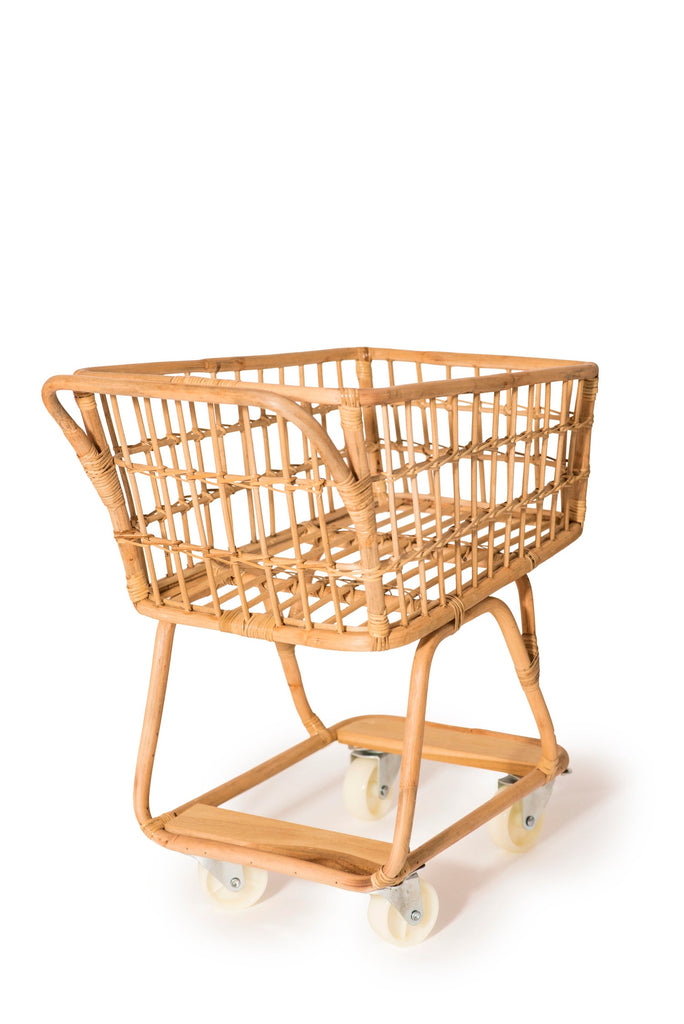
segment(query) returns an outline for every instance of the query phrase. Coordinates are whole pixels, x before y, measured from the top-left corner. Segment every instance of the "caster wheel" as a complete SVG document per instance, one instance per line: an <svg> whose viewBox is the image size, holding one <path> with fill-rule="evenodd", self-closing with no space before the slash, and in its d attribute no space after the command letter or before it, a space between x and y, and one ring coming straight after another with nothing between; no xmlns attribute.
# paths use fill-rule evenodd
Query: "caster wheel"
<svg viewBox="0 0 684 1024"><path fill-rule="evenodd" d="M368 910L368 920L374 932L386 942L402 947L417 945L424 941L431 932L436 922L439 908L439 903L436 891L431 884L420 879L420 888L423 910L423 918L416 924L409 924L397 909L381 894L371 895Z"/></svg>
<svg viewBox="0 0 684 1024"><path fill-rule="evenodd" d="M211 898L229 911L238 911L252 906L258 902L265 890L268 880L268 871L249 866L244 866L244 885L239 889L232 889L223 884L201 864L198 864L199 878L201 889Z"/></svg>
<svg viewBox="0 0 684 1024"><path fill-rule="evenodd" d="M505 850L515 853L524 852L534 846L539 840L543 826L544 814L540 815L532 829L526 829L523 824L523 817L522 800L488 822L488 830L491 838L496 845Z"/></svg>
<svg viewBox="0 0 684 1024"><path fill-rule="evenodd" d="M343 788L343 799L346 809L356 818L362 820L378 820L385 816L390 810L392 806L392 789L383 800L380 796L378 778L378 763L376 759L368 757L357 757L352 760L346 773Z"/></svg>

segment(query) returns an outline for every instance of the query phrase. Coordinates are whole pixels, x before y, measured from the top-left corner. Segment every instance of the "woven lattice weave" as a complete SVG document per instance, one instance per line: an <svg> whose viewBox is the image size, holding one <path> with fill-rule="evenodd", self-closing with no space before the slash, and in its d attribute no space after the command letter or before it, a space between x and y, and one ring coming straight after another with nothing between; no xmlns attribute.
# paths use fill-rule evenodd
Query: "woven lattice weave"
<svg viewBox="0 0 684 1024"><path fill-rule="evenodd" d="M125 566L129 593L139 611L156 618L196 624L253 637L342 649L381 650L417 639L545 560L579 536L585 516L590 437L597 372L593 364L386 350L349 349L281 356L103 368L48 382L45 399L64 428L112 518ZM58 389L76 393L85 431L81 430L55 399Z"/></svg>

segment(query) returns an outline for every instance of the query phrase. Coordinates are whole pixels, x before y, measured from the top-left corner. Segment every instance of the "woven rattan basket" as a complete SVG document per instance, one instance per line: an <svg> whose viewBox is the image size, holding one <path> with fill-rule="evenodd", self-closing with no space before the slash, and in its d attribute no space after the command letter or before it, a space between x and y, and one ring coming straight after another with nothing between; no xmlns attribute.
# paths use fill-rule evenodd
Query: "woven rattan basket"
<svg viewBox="0 0 684 1024"><path fill-rule="evenodd" d="M485 763L521 780L503 788L470 826L516 807L567 766L540 695L529 571L579 537L584 521L597 367L593 363L366 348L197 361L102 367L48 380L43 392L47 407L64 431L110 514L135 609L160 621L136 793L136 810L145 829L160 842L230 864L255 864L367 891L400 886L413 870L464 833L459 822L446 839L410 854L409 840L421 754L458 763ZM241 788L231 783L160 819L152 819L146 802L173 633L176 624L188 624L276 642L298 710L311 737L299 750L275 758L266 778L333 739L372 750L378 779L387 766L380 755L403 753L395 842L351 850L348 836L330 852L327 839L309 834L306 857L275 822L266 841L220 805ZM540 725L540 741L483 733L481 760L462 746L472 731L443 726L426 755L423 699L432 652L441 640L483 610L492 612L504 631L521 681ZM293 652L297 643L341 651L381 651L418 641L406 719L358 719L355 726L324 728L307 703ZM521 596L522 632L494 592L515 580ZM187 824L198 806L211 807L210 822ZM417 927L391 901L383 900L415 936ZM57 392L73 393L74 417L61 405ZM528 744L512 752L511 741Z"/></svg>

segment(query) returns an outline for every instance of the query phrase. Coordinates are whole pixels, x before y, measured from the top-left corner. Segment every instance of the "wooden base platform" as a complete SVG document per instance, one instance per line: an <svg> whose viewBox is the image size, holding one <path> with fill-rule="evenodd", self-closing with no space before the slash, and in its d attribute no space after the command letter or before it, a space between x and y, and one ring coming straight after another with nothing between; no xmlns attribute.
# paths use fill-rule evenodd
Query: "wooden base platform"
<svg viewBox="0 0 684 1024"><path fill-rule="evenodd" d="M316 735L256 769L143 826L146 832L158 842L180 852L263 867L359 891L371 891L375 886L374 879L388 861L393 844L372 839L239 812L219 806L248 787L275 775L334 740L349 746L402 754L406 719L392 716L364 716L342 721L328 730L325 738ZM542 757L541 742L534 738L426 722L422 755L424 759L481 768L518 776L521 781L495 794L492 799L408 855L407 866L414 871L435 854L549 780L537 767ZM568 754L559 747L558 774L568 766Z"/></svg>
<svg viewBox="0 0 684 1024"><path fill-rule="evenodd" d="M165 831L175 835L210 840L248 849L257 849L262 853L294 858L356 875L368 875L378 870L387 859L391 848L389 843L288 822L266 818L202 804L196 804L166 823Z"/></svg>
<svg viewBox="0 0 684 1024"><path fill-rule="evenodd" d="M541 740L480 729L472 729L426 722L422 752L422 759L487 769L520 777L531 771L542 759ZM392 716L364 716L341 723L336 729L337 741L352 747L366 748L384 752L401 754L404 741L405 718ZM559 747L560 771L564 771L568 764L568 753Z"/></svg>

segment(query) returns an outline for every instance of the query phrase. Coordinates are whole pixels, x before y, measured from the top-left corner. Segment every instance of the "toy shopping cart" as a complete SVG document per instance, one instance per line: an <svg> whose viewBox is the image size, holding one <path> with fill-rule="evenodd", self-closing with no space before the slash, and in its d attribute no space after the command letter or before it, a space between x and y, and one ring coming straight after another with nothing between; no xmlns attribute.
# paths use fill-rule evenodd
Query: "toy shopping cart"
<svg viewBox="0 0 684 1024"><path fill-rule="evenodd" d="M381 937L400 945L417 944L432 930L437 912L437 894L417 873L432 858L487 821L501 845L518 852L535 842L555 778L569 767L541 693L530 571L580 536L584 519L597 368L593 363L381 349L351 348L282 355L103 367L51 378L43 389L46 406L67 437L110 514L131 600L138 611L158 622L134 791L135 813L144 832L162 846L197 857L207 891L230 907L248 907L262 896L268 869L370 894L369 920ZM309 738L175 810L153 816L149 807L150 783L175 630L180 624L275 642L292 698ZM425 722L428 681L433 654L442 641L482 613L491 613L501 629L539 731L539 739ZM360 819L380 818L398 802L392 843L242 813L225 806L230 800L336 741L352 749L343 789L346 807ZM366 715L325 727L309 705L295 656L298 643L334 651L381 652L415 642L405 717ZM486 803L417 847L409 845L423 758L498 771L498 791ZM518 587L521 627L495 592L513 581ZM70 391L81 427L57 397Z"/></svg>

